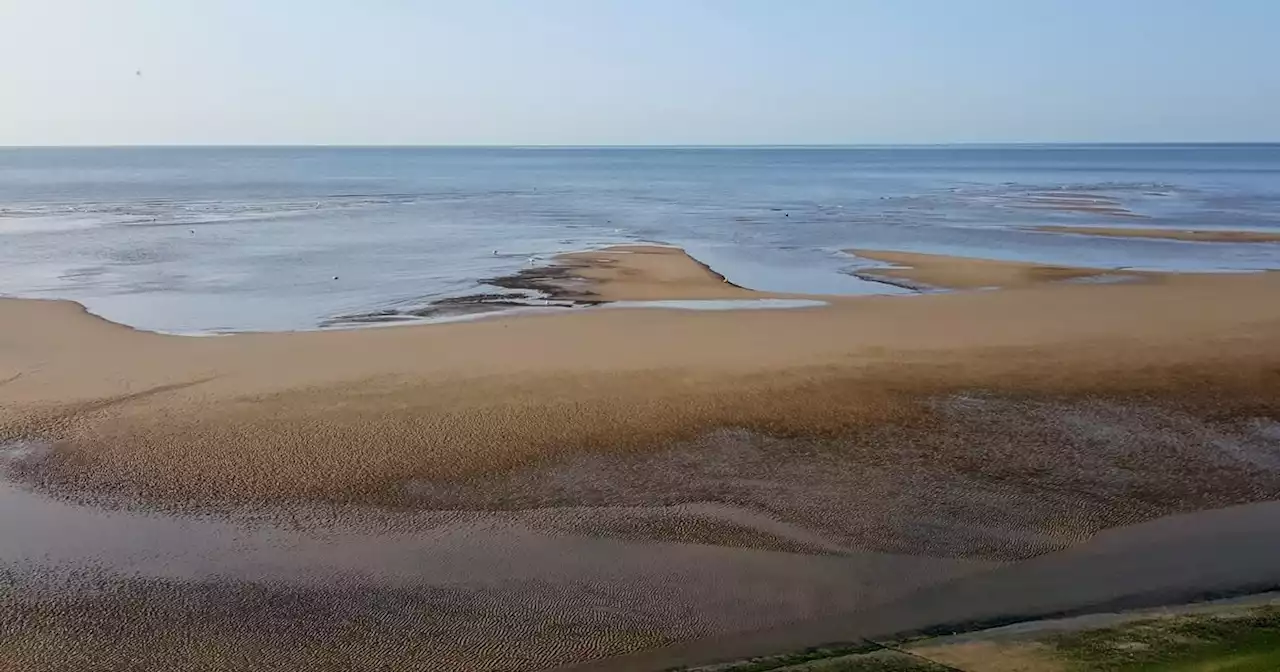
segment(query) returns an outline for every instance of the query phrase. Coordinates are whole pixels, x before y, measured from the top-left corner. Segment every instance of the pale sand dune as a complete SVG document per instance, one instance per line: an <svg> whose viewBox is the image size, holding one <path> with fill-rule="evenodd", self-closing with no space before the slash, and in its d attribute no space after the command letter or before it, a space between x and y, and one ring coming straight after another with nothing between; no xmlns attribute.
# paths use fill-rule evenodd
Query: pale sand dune
<svg viewBox="0 0 1280 672"><path fill-rule="evenodd" d="M888 263L891 267L866 269L855 273L860 278L919 289L932 288L948 289L1025 288L1062 281L1155 279L1163 274L1122 270L1059 266L1022 262L1002 261L917 253L855 249L847 251L861 258Z"/></svg>
<svg viewBox="0 0 1280 672"><path fill-rule="evenodd" d="M17 471L44 490L141 496L145 505L184 509L236 502L275 522L300 512L346 520L362 504L395 505L368 529L411 531L409 546L318 531L381 560L314 588L245 579L214 563L221 581L138 578L99 592L44 601L37 581L16 603L0 663L56 669L81 654L103 656L115 641L126 658L197 662L213 648L237 661L249 652L258 669L349 669L352 655L427 669L534 669L865 608L973 571L1069 547L1103 529L1172 513L1280 497L1267 417L1280 416L1280 273L1164 277L1119 285L1006 281L1019 290L896 297L834 298L823 308L729 312L592 309L464 323L347 331L190 338L143 333L98 319L71 303L0 299L0 439L39 438L55 442L51 455ZM553 278L587 298L748 298L762 295L731 286L677 250L583 252ZM480 522L459 528L407 523L398 510L460 514ZM950 274L989 280L989 263L951 259ZM270 577L312 572L286 553ZM329 568L348 560L303 554Z"/></svg>
<svg viewBox="0 0 1280 672"><path fill-rule="evenodd" d="M1110 237L1156 239L1201 242L1254 243L1280 242L1280 234L1254 231L1220 230L1187 230L1148 228L1045 225L1033 227L1034 231Z"/></svg>

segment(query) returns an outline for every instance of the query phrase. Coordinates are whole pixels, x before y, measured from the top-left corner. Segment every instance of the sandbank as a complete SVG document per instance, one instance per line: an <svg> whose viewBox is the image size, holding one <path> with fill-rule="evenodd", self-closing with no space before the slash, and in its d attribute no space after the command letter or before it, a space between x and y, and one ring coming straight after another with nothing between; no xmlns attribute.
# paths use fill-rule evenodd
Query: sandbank
<svg viewBox="0 0 1280 672"><path fill-rule="evenodd" d="M552 298L580 302L743 299L777 297L782 295L751 290L736 285L676 247L649 245L623 245L602 249L557 255L551 265L534 267L505 278L494 279L489 282L505 288L538 290L549 294Z"/></svg>
<svg viewBox="0 0 1280 672"><path fill-rule="evenodd" d="M1100 195L1077 192L1041 192L1028 195L1013 203L1012 207L1031 210L1044 210L1128 218L1145 219L1146 217L1125 207L1119 199Z"/></svg>
<svg viewBox="0 0 1280 672"><path fill-rule="evenodd" d="M1101 227L1045 225L1035 227L1031 230L1052 233L1061 233L1109 237L1172 240L1194 242L1257 243L1280 242L1280 233L1273 233L1254 231L1224 230L1191 230L1121 227Z"/></svg>
<svg viewBox="0 0 1280 672"><path fill-rule="evenodd" d="M321 326L352 326L374 323L401 323L423 317L438 322L479 315L493 315L514 310L571 308L618 302L637 303L656 301L716 301L793 300L810 298L803 295L753 291L736 285L678 248L656 245L623 245L601 249L560 254L541 264L532 259L530 266L509 275L485 279L484 284L515 292L488 292L444 298L427 306L408 310L382 310L335 317Z"/></svg>
<svg viewBox="0 0 1280 672"><path fill-rule="evenodd" d="M1117 269L1106 269L1050 265L1033 263L980 259L942 255L876 250L854 249L847 252L866 259L882 262L890 266L859 270L854 273L859 278L915 289L1020 289L1067 281L1090 281L1101 282L1158 278L1161 274Z"/></svg>

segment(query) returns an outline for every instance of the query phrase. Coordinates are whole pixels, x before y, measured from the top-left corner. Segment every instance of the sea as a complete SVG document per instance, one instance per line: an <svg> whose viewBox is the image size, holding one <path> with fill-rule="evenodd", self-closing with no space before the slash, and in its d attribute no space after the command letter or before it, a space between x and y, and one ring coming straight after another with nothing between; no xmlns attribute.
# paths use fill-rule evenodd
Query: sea
<svg viewBox="0 0 1280 672"><path fill-rule="evenodd" d="M1280 268L1280 244L1195 242L1110 238L1035 231L1039 225L1105 226L1280 231L1280 145L1272 144L847 147L509 147L224 147L0 148L0 296L75 300L102 317L145 330L186 334L302 330L367 324L367 315L412 316L444 300L498 290L486 282L548 261L557 253L640 242L679 245L734 283L761 290L815 294L897 293L905 290L851 275L871 263L845 252L852 248L908 251L1075 265L1197 272L1236 272Z"/></svg>

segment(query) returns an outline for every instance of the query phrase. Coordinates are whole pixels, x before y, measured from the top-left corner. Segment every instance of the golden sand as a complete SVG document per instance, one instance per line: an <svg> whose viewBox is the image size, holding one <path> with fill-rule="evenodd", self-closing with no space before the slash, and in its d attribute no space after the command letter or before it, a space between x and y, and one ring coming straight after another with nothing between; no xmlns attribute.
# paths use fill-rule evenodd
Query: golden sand
<svg viewBox="0 0 1280 672"><path fill-rule="evenodd" d="M1280 242L1280 233L1230 230L1190 230L1120 227L1098 227L1046 225L1032 228L1036 231L1110 237L1173 240L1195 242L1259 243Z"/></svg>

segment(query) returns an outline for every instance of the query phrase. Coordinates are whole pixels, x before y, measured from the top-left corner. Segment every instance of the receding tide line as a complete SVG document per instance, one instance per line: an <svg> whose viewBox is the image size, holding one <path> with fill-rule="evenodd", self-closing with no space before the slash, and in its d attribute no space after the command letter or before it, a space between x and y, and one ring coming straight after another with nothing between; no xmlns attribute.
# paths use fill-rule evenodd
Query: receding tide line
<svg viewBox="0 0 1280 672"><path fill-rule="evenodd" d="M651 308L716 311L752 309L789 309L827 306L827 302L819 300L805 299L763 298L757 299L680 300L618 301L605 304L599 307L624 308Z"/></svg>

